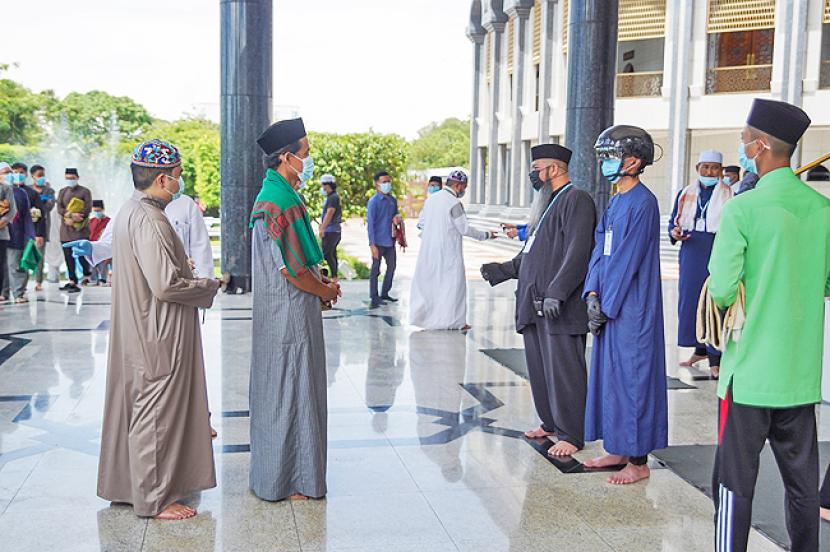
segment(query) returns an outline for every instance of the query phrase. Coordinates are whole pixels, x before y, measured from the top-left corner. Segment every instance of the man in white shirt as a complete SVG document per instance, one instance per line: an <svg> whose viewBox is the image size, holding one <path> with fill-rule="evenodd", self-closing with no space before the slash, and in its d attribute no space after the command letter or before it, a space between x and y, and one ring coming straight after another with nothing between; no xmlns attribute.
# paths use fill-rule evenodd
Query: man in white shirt
<svg viewBox="0 0 830 552"><path fill-rule="evenodd" d="M207 228L200 210L192 198L183 194L181 197L171 202L165 209L165 213L185 247L188 256L195 267L195 276L202 278L215 278L215 272L211 246ZM84 256L90 258L93 265L112 257L112 230L117 214L106 228L98 241L79 240L65 244L64 247L71 247L74 256Z"/></svg>

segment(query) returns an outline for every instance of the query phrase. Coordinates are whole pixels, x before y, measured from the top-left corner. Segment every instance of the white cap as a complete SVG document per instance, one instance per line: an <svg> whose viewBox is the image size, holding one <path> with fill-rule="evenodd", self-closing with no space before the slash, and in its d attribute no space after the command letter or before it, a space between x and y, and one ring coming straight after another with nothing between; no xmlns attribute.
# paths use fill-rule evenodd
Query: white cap
<svg viewBox="0 0 830 552"><path fill-rule="evenodd" d="M334 176L330 174L325 174L321 176L320 180L321 184L333 184L335 181Z"/></svg>
<svg viewBox="0 0 830 552"><path fill-rule="evenodd" d="M7 169L11 169L10 165L6 162L0 162L0 170Z"/></svg>
<svg viewBox="0 0 830 552"><path fill-rule="evenodd" d="M723 158L722 153L716 150L703 150L699 156L698 163L716 163L723 164Z"/></svg>

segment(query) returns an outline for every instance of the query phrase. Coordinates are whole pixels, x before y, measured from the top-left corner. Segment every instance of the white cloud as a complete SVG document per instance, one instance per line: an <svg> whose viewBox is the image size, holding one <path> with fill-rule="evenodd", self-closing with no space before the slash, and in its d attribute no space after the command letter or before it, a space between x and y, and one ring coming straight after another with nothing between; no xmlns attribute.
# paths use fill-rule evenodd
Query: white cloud
<svg viewBox="0 0 830 552"><path fill-rule="evenodd" d="M465 35L469 4L468 0L274 0L274 100L277 105L297 107L311 129L338 132L374 130L414 136L420 127L445 117L468 117L471 97L471 46ZM146 106L155 116L171 119L193 112L219 113L219 2L215 0L176 0L157 6L124 0L69 2L62 0L30 0L16 3L4 27L0 63L20 63L9 75L34 90L53 89L60 97L72 91L103 90L113 94L130 96Z"/></svg>

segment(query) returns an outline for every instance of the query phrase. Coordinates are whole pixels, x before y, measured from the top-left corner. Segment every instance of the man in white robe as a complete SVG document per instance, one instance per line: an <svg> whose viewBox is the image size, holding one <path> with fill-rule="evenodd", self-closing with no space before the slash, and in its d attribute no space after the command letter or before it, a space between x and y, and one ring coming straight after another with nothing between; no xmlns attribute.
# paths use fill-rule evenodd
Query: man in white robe
<svg viewBox="0 0 830 552"><path fill-rule="evenodd" d="M465 235L480 241L496 238L496 233L480 230L470 226L460 199L465 194L468 183L467 175L462 171L452 171L443 190L430 195L425 203L421 216L423 223L422 240L410 294L410 324L429 330L468 330L466 296L467 291L462 239Z"/></svg>

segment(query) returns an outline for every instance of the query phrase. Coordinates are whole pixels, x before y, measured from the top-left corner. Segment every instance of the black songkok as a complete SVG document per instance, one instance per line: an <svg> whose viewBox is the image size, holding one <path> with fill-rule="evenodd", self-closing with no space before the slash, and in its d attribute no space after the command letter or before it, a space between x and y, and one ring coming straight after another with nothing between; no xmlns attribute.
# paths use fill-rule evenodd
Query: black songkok
<svg viewBox="0 0 830 552"><path fill-rule="evenodd" d="M572 151L566 147L556 144L541 144L531 148L531 160L534 161L538 159L548 159L559 160L567 164L569 163L572 155Z"/></svg>
<svg viewBox="0 0 830 552"><path fill-rule="evenodd" d="M750 126L792 145L796 144L810 125L811 121L807 114L800 108L785 102L755 98L746 122Z"/></svg>
<svg viewBox="0 0 830 552"><path fill-rule="evenodd" d="M303 121L300 117L295 119L285 120L273 124L264 131L256 141L265 154L269 155L301 139L307 135Z"/></svg>
<svg viewBox="0 0 830 552"><path fill-rule="evenodd" d="M103 200L95 200L95 198L92 202L92 207L95 208L99 208L104 209L104 204Z"/></svg>
<svg viewBox="0 0 830 552"><path fill-rule="evenodd" d="M429 183L435 182L439 184L439 185L442 184L442 178L439 176L431 176L429 179Z"/></svg>
<svg viewBox="0 0 830 552"><path fill-rule="evenodd" d="M731 166L727 166L723 167L723 172L728 172L740 174L741 170L740 167L733 165L729 165Z"/></svg>
<svg viewBox="0 0 830 552"><path fill-rule="evenodd" d="M65 171L65 175L70 175L79 176L77 168L66 168Z"/></svg>

